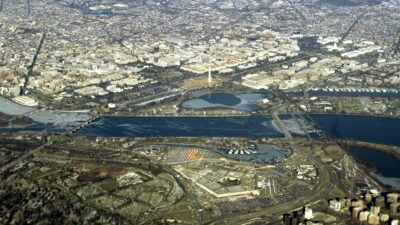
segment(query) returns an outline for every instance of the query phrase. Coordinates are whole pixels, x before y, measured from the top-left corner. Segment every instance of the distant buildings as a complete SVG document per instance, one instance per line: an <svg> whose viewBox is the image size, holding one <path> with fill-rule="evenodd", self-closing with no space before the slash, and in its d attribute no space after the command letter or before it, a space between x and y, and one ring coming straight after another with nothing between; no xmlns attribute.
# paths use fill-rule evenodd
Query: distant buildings
<svg viewBox="0 0 400 225"><path fill-rule="evenodd" d="M332 200L330 201L329 202L329 207L334 210L336 211L340 211L342 207L341 202L337 200Z"/></svg>
<svg viewBox="0 0 400 225"><path fill-rule="evenodd" d="M317 221L313 221L314 217L312 208L305 206L302 211L295 211L289 214L285 214L283 217L284 224L287 225L322 225L322 223Z"/></svg>
<svg viewBox="0 0 400 225"><path fill-rule="evenodd" d="M318 173L317 168L313 165L299 165L296 169L296 178L302 180L314 180L318 179Z"/></svg>
<svg viewBox="0 0 400 225"><path fill-rule="evenodd" d="M390 193L383 195L376 193L366 193L363 198L358 200L342 199L333 199L329 201L329 207L336 211L346 212L350 212L353 218L357 219L361 222L373 225L376 225L390 221L390 224L396 224L398 220L395 219L400 211L399 193Z"/></svg>

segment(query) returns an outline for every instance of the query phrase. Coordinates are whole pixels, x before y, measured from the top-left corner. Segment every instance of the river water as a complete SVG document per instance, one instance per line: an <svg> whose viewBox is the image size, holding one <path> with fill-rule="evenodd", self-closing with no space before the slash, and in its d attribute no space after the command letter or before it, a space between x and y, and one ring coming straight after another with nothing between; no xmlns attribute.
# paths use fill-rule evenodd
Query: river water
<svg viewBox="0 0 400 225"><path fill-rule="evenodd" d="M283 137L283 135L272 123L272 117L265 115L259 116L241 116L207 117L108 117L110 116L101 117L95 122L80 130L79 135L90 136L134 137L151 137L155 136L162 137L179 136L194 137L198 136L205 137L247 137L251 138L264 137Z"/></svg>
<svg viewBox="0 0 400 225"><path fill-rule="evenodd" d="M4 127L0 127L0 132L34 131L61 132L71 129L76 126L91 118L92 116L90 113L74 112L48 111L50 110L39 110L33 107L22 106L4 98L0 97L0 112L10 115L15 116L25 116L31 123L24 125L18 125L11 122L8 126Z"/></svg>
<svg viewBox="0 0 400 225"><path fill-rule="evenodd" d="M233 137L248 137L252 138L263 137L282 137L282 132L273 124L271 116L265 115L253 115L249 116L233 116L211 117L120 117L106 116L100 117L97 121L82 129L78 134L83 135L94 136L127 137L172 136ZM341 115L313 114L308 116L323 130L327 132L329 136L340 139L345 139L362 141L396 146L400 146L400 119L396 118L367 116L349 115ZM279 115L293 134L303 134L296 122L292 119L290 115ZM311 131L311 127L306 128Z"/></svg>
<svg viewBox="0 0 400 225"><path fill-rule="evenodd" d="M316 123L332 137L340 139L346 139L362 141L396 146L400 146L400 119L398 118L379 117L371 116L347 115L331 115L315 114L310 116Z"/></svg>
<svg viewBox="0 0 400 225"><path fill-rule="evenodd" d="M376 170L370 174L375 177L380 181L385 184L389 185L398 190L400 190L400 161L395 157L391 154L377 150L369 148L363 147L358 147L352 146L348 148L348 152L362 162L374 165Z"/></svg>

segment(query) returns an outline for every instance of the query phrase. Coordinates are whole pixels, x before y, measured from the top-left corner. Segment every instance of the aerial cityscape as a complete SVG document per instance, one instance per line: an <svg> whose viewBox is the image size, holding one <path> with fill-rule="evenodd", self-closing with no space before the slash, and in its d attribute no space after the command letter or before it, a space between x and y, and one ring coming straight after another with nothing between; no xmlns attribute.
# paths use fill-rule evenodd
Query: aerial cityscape
<svg viewBox="0 0 400 225"><path fill-rule="evenodd" d="M0 225L37 224L207 225L326 225L400 225L400 0L0 0Z"/></svg>

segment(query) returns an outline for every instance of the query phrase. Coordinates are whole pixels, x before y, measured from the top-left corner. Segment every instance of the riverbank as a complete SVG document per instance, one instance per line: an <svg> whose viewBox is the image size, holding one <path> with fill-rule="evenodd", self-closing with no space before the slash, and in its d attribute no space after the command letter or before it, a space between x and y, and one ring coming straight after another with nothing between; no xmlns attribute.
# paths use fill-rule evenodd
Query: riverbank
<svg viewBox="0 0 400 225"><path fill-rule="evenodd" d="M0 113L1 113L13 116L21 116L37 110L37 108L33 107L29 107L20 105L10 100L0 96Z"/></svg>
<svg viewBox="0 0 400 225"><path fill-rule="evenodd" d="M367 142L380 144L396 146L400 147L400 140L398 137L398 127L400 127L400 119L398 118L368 116L358 116L340 115L342 114L334 115L309 114L309 118L315 123L317 124L320 129L324 130L330 139L343 140L355 140L363 142Z"/></svg>
<svg viewBox="0 0 400 225"><path fill-rule="evenodd" d="M382 144L381 144L366 142L351 140L343 140L345 141L340 141L340 143L346 145L342 147L351 146L355 146L360 147L369 148L388 153L394 156L399 160L400 160L400 147Z"/></svg>
<svg viewBox="0 0 400 225"><path fill-rule="evenodd" d="M398 158L393 156L393 154L370 147L370 146L374 145L368 145L369 147L364 146L348 145L345 149L346 153L354 159L361 167L365 174L367 174L383 186L390 190L400 190L400 176L397 171L400 171L400 162Z"/></svg>
<svg viewBox="0 0 400 225"><path fill-rule="evenodd" d="M30 120L24 117L21 117L11 116L0 112L0 128L4 128L9 126L12 122L13 125L19 125L21 126L28 125L32 122Z"/></svg>

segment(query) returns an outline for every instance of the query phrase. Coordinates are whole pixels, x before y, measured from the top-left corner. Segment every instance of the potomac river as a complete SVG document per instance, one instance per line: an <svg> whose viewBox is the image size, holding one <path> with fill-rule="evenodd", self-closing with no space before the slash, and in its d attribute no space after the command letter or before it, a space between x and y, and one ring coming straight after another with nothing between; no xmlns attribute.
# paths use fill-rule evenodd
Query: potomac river
<svg viewBox="0 0 400 225"><path fill-rule="evenodd" d="M252 115L247 116L201 117L130 117L102 116L92 123L78 131L77 135L86 136L121 137L159 137L182 136L193 137L197 136L206 137L245 137L249 138L268 137L283 137L283 134L274 123L270 115ZM370 116L346 115L336 115L312 114L307 116L319 127L315 129L305 128L310 132L316 132L320 129L324 130L329 136L334 138L367 142L396 146L400 146L400 118L394 118ZM8 126L0 127L0 133L20 131L33 131L66 132L91 117L90 113L66 112L55 112L17 107L12 102L0 98L0 112L13 115L26 115L31 120L31 124L23 125L13 125L11 122ZM366 161L377 167L373 175L383 182L400 189L400 173L391 171L399 171L399 160L387 153L371 149L350 148L349 152L360 161ZM292 134L303 135L302 130L290 115L279 115ZM240 104L237 99L232 99L231 105ZM312 124L310 120L301 124Z"/></svg>

